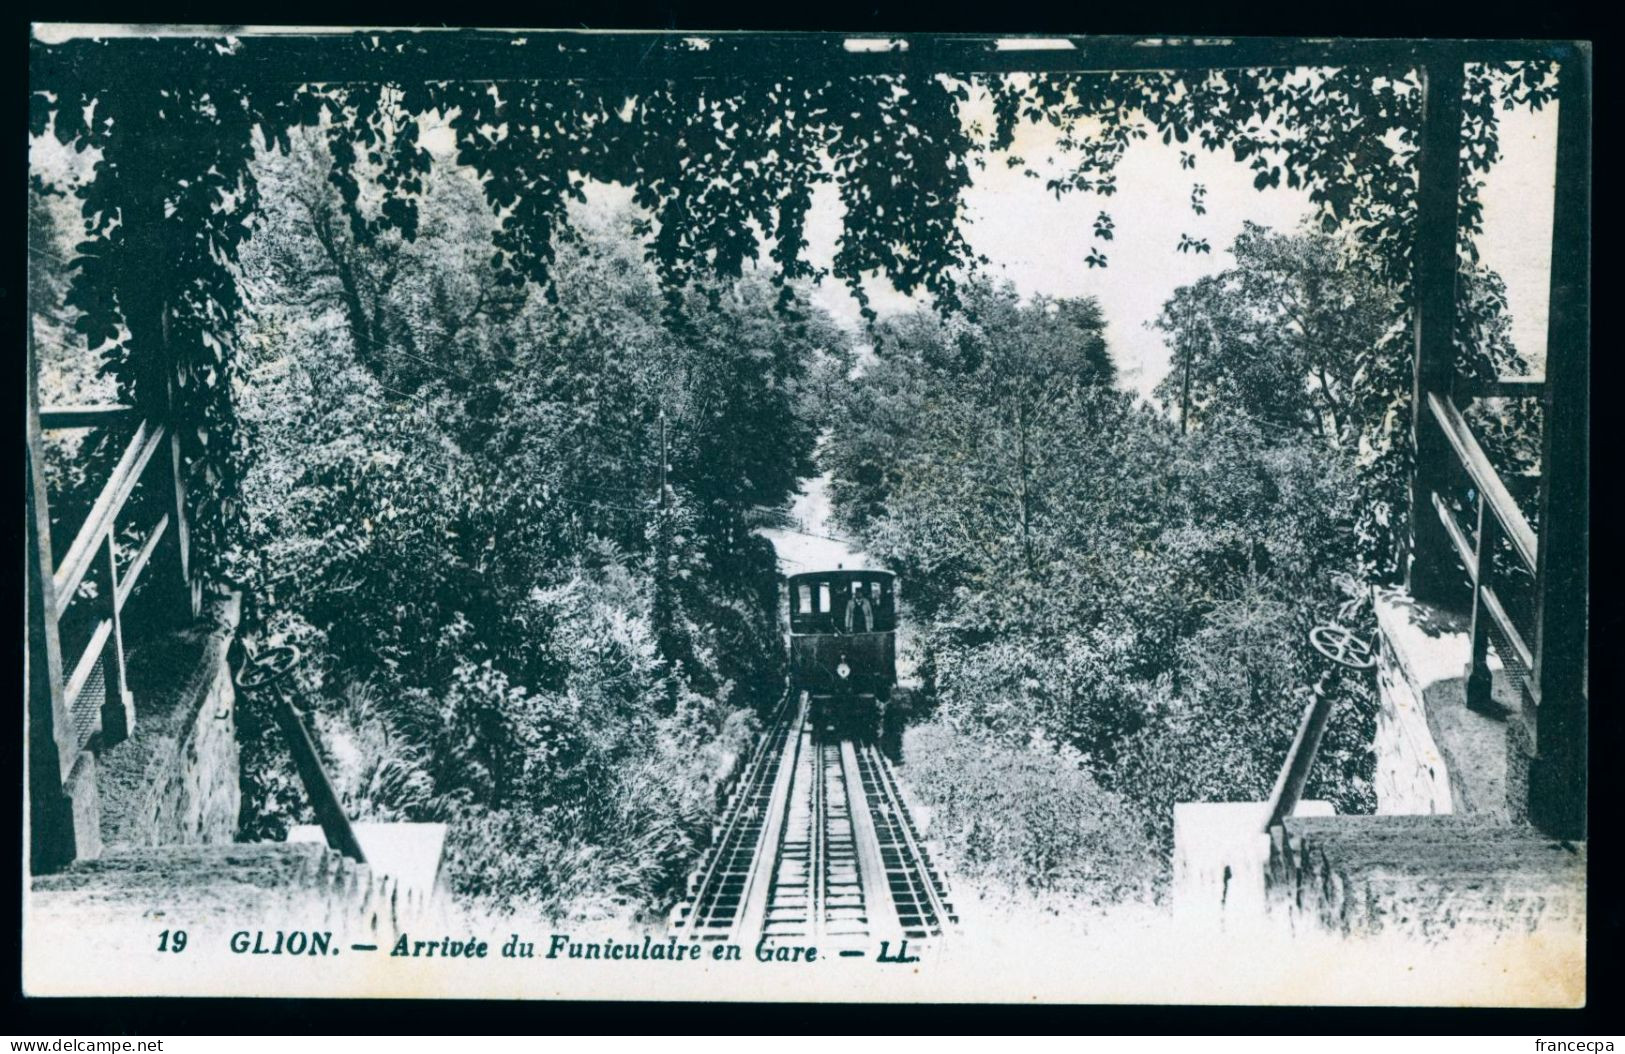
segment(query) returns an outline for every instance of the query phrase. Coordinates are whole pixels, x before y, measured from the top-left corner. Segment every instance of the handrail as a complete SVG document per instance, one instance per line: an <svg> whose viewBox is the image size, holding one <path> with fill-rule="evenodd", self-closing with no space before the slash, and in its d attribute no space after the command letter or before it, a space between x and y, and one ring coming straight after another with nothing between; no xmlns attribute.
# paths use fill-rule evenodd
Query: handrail
<svg viewBox="0 0 1625 1054"><path fill-rule="evenodd" d="M1333 676L1340 670L1366 671L1376 667L1375 657L1370 645L1347 629L1334 625L1322 625L1310 630L1309 638L1310 645L1327 661L1313 687L1311 700L1305 708L1291 746L1266 803L1262 832L1268 834L1294 813L1304 791L1335 702L1330 692Z"/></svg>
<svg viewBox="0 0 1625 1054"><path fill-rule="evenodd" d="M115 596L116 607L121 610L134 588L136 581L150 560L170 523L170 514L165 512L153 527L128 567L120 577Z"/></svg>
<svg viewBox="0 0 1625 1054"><path fill-rule="evenodd" d="M134 419L138 413L135 407L121 404L100 405L67 405L42 408L40 412L41 428L47 430L91 428L113 425Z"/></svg>
<svg viewBox="0 0 1625 1054"><path fill-rule="evenodd" d="M78 698L88 680L96 662L100 657L113 628L113 621L109 618L100 620L93 631L86 647L80 656L64 687L64 698L72 705Z"/></svg>
<svg viewBox="0 0 1625 1054"><path fill-rule="evenodd" d="M1295 812L1314 762L1332 709L1332 699L1319 685L1303 713L1286 757L1274 783L1264 809L1265 817L1262 830L1266 834Z"/></svg>
<svg viewBox="0 0 1625 1054"><path fill-rule="evenodd" d="M1476 583L1480 574L1474 548L1468 541L1465 534L1457 523L1449 507L1439 495L1434 493L1432 500L1440 521L1457 552L1458 556Z"/></svg>
<svg viewBox="0 0 1625 1054"><path fill-rule="evenodd" d="M1429 407L1474 485L1483 496L1528 569L1532 571L1536 568L1537 542L1535 533L1474 436L1462 415L1448 395L1442 396L1435 392L1428 392L1427 399Z"/></svg>
<svg viewBox="0 0 1625 1054"><path fill-rule="evenodd" d="M59 602L55 617L60 618L95 557L97 546L112 526L167 432L164 426L145 421L138 426L135 434L76 536L60 566L53 575L53 586Z"/></svg>
<svg viewBox="0 0 1625 1054"><path fill-rule="evenodd" d="M277 701L275 712L296 767L328 844L331 848L360 863L366 863L365 855L316 752L313 740L299 713L285 696Z"/></svg>
<svg viewBox="0 0 1625 1054"><path fill-rule="evenodd" d="M1534 664L1533 656L1521 633L1517 630L1493 588L1486 584L1480 588L1481 595L1485 608L1498 624L1505 638L1517 653L1516 657L1525 670L1532 669ZM1529 685L1532 692L1539 690L1533 685Z"/></svg>
<svg viewBox="0 0 1625 1054"><path fill-rule="evenodd" d="M1545 392L1545 380L1536 378L1498 377L1490 380L1456 380L1452 388L1452 394L1470 398L1538 397Z"/></svg>
<svg viewBox="0 0 1625 1054"><path fill-rule="evenodd" d="M302 657L298 647L286 645L272 648L256 656L236 676L236 684L245 690L265 689L272 697L273 711L329 847L360 863L366 863L365 855L328 776L300 712L294 705L286 688L286 677Z"/></svg>

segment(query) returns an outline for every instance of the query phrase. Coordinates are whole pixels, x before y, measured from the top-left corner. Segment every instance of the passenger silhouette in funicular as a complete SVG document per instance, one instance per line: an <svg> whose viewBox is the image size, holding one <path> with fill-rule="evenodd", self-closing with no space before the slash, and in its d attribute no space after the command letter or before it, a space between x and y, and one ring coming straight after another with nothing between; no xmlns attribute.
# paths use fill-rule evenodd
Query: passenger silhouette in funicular
<svg viewBox="0 0 1625 1054"><path fill-rule="evenodd" d="M848 634L870 632L874 624L872 605L868 596L866 583L855 582L850 585L850 596L845 610L844 627Z"/></svg>

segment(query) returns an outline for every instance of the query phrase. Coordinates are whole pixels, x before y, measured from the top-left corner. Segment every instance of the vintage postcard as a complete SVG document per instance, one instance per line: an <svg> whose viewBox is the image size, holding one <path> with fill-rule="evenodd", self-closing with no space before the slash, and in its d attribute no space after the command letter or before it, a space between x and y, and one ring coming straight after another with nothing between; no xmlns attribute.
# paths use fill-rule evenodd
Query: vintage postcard
<svg viewBox="0 0 1625 1054"><path fill-rule="evenodd" d="M1586 999L1591 48L1575 41L1064 37L35 24L29 46L25 992L30 995L1580 1006Z"/></svg>

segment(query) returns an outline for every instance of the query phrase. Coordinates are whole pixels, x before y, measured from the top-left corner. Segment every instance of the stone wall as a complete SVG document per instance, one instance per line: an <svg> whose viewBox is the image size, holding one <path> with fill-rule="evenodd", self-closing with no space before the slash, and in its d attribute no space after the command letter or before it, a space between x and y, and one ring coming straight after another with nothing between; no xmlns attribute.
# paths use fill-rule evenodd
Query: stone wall
<svg viewBox="0 0 1625 1054"><path fill-rule="evenodd" d="M1475 815L1511 823L1523 819L1526 791L1520 781L1520 764L1527 750L1514 741L1522 722L1523 695L1492 649L1486 660L1491 680L1490 699L1479 709L1468 708L1465 685L1470 646L1464 617L1417 602L1400 590L1381 590L1373 598L1379 633L1378 678L1380 703L1375 740L1378 813L1385 815Z"/></svg>
<svg viewBox="0 0 1625 1054"><path fill-rule="evenodd" d="M131 736L99 759L103 844L114 847L226 843L234 839L238 826L240 791L235 717L236 697L226 654L236 631L240 603L235 596L215 599L207 609L202 626L189 632L199 638L194 648L163 651L159 657L183 663L182 669L166 671L179 690L137 695L135 726Z"/></svg>
<svg viewBox="0 0 1625 1054"><path fill-rule="evenodd" d="M1460 677L1467 657L1467 637L1453 626L1425 619L1424 612L1399 591L1379 591L1373 600L1379 629L1378 680L1380 703L1373 746L1377 759L1374 779L1378 814L1448 814L1454 812L1450 774L1428 723L1426 701L1429 688L1441 678Z"/></svg>
<svg viewBox="0 0 1625 1054"><path fill-rule="evenodd" d="M1270 803L1266 802L1175 803L1171 900L1183 923L1212 919L1228 923L1257 921L1266 907L1266 878L1270 839L1261 829ZM1332 816L1336 812L1328 801L1300 800L1294 814L1298 816Z"/></svg>
<svg viewBox="0 0 1625 1054"><path fill-rule="evenodd" d="M1342 816L1333 818L1292 818L1272 835L1267 882L1271 906L1312 927L1347 934L1393 932L1435 940L1468 929L1490 934L1585 929L1586 846L1556 841L1527 826L1506 824L1488 818L1455 816Z"/></svg>
<svg viewBox="0 0 1625 1054"><path fill-rule="evenodd" d="M222 931L266 926L328 930L346 939L392 941L410 925L441 924L448 918L440 899L429 892L402 887L398 879L353 862L316 842L170 846L112 851L95 860L78 862L63 872L34 878L30 898L30 921L43 930L61 932L147 926L158 918L171 927Z"/></svg>
<svg viewBox="0 0 1625 1054"><path fill-rule="evenodd" d="M1497 937L1510 932L1583 931L1585 915L1586 847L1551 839L1525 823L1507 805L1523 793L1516 783L1516 765L1509 765L1508 728L1520 702L1491 653L1492 705L1476 711L1466 706L1464 684L1470 646L1463 619L1416 601L1400 590L1377 590L1373 599L1379 634L1378 677L1380 707L1375 738L1377 815L1292 818L1270 835L1266 876L1269 907L1296 925L1350 935L1392 932L1432 940L1466 929Z"/></svg>

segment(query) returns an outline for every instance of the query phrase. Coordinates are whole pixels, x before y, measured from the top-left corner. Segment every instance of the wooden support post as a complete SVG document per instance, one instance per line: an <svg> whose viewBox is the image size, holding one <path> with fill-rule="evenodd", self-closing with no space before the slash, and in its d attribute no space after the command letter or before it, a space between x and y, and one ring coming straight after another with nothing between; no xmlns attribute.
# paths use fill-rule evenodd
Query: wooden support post
<svg viewBox="0 0 1625 1054"><path fill-rule="evenodd" d="M1589 416L1591 97L1591 54L1583 44L1561 68L1548 335L1536 589L1536 619L1533 674L1538 693L1531 738L1529 819L1557 837L1582 838L1586 835L1589 486Z"/></svg>
<svg viewBox="0 0 1625 1054"><path fill-rule="evenodd" d="M195 620L201 613L201 583L194 580L191 567L190 536L186 505L185 471L174 382L170 379L167 392L170 479L172 486L171 511L180 587L190 606L191 615ZM168 339L168 314L166 305L162 330L167 349Z"/></svg>
<svg viewBox="0 0 1625 1054"><path fill-rule="evenodd" d="M1432 507L1432 495L1444 488L1452 453L1426 406L1429 392L1449 393L1455 369L1454 330L1456 313L1458 213L1464 68L1458 60L1427 65L1423 70L1424 114L1419 162L1417 230L1412 255L1414 357L1412 440L1414 459L1410 488L1409 547L1405 582L1415 599L1438 604L1459 590L1456 554Z"/></svg>
<svg viewBox="0 0 1625 1054"><path fill-rule="evenodd" d="M86 842L95 833L75 821L82 815L65 790L79 755L63 689L63 662L58 631L58 602L52 580L54 567L37 391L37 365L30 336L27 353L28 367L25 475L27 591L25 641L25 676L28 686L26 760L29 795L30 870L37 873L59 869L82 855L95 855L100 841Z"/></svg>
<svg viewBox="0 0 1625 1054"><path fill-rule="evenodd" d="M1492 677L1487 664L1489 616L1483 591L1494 583L1494 556L1500 543L1500 525L1485 496L1480 492L1477 505L1477 542L1472 573L1473 594L1470 628L1470 657L1466 672L1465 694L1467 707L1476 711L1496 714L1499 710L1492 701Z"/></svg>
<svg viewBox="0 0 1625 1054"><path fill-rule="evenodd" d="M1334 705L1330 692L1332 673L1326 672L1318 676L1310 703L1305 708L1285 762L1274 784L1266 806L1262 833L1267 834L1294 813L1301 799Z"/></svg>
<svg viewBox="0 0 1625 1054"><path fill-rule="evenodd" d="M276 700L274 711L302 782L329 847L359 863L366 863L366 857L320 761L314 744L299 712L288 698L282 696Z"/></svg>
<svg viewBox="0 0 1625 1054"><path fill-rule="evenodd" d="M133 697L128 688L121 614L120 589L115 542L116 530L109 529L102 547L100 578L105 590L102 608L112 627L104 656L106 696L102 705L101 728L101 745L103 749L124 741L135 729L135 714Z"/></svg>

